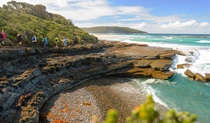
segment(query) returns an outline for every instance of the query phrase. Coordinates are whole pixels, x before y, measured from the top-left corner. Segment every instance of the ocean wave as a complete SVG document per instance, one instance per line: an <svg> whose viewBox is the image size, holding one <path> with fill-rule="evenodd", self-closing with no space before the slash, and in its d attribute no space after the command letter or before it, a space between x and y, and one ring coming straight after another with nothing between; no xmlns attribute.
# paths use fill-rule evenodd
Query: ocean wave
<svg viewBox="0 0 210 123"><path fill-rule="evenodd" d="M210 83L204 83L208 86L210 86Z"/></svg>
<svg viewBox="0 0 210 123"><path fill-rule="evenodd" d="M168 108L170 107L162 100L156 95L157 92L158 91L149 86L146 86L145 88L147 93L152 95L155 102L156 102Z"/></svg>
<svg viewBox="0 0 210 123"><path fill-rule="evenodd" d="M197 41L197 43L210 43L210 40L199 40L201 41Z"/></svg>
<svg viewBox="0 0 210 123"><path fill-rule="evenodd" d="M132 79L132 81L136 82L136 83L140 88L141 86L143 90L148 94L152 95L155 102L156 102L168 108L169 108L167 104L156 95L157 91L158 90L153 89L152 87L145 83L153 83L154 82L155 84L156 79L147 79L146 81L143 79Z"/></svg>
<svg viewBox="0 0 210 123"><path fill-rule="evenodd" d="M175 37L167 36L162 36L163 38L168 39L173 39Z"/></svg>

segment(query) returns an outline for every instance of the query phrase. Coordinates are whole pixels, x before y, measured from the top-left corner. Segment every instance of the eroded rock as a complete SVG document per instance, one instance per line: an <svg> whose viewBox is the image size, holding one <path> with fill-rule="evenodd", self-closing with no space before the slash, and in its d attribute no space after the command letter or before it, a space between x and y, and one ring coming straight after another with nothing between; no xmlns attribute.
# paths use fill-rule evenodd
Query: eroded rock
<svg viewBox="0 0 210 123"><path fill-rule="evenodd" d="M177 65L177 69L181 69L188 68L192 65L190 64L187 63L183 64L179 64Z"/></svg>
<svg viewBox="0 0 210 123"><path fill-rule="evenodd" d="M199 73L195 73L195 80L197 81L206 82L205 76L204 78L200 73L199 75Z"/></svg>
<svg viewBox="0 0 210 123"><path fill-rule="evenodd" d="M183 73L186 75L190 78L193 78L194 80L195 74L193 72L188 69Z"/></svg>
<svg viewBox="0 0 210 123"><path fill-rule="evenodd" d="M98 78L109 75L119 75L133 77L152 77L160 79L167 79L175 73L168 71L168 70L172 63L171 59L174 55L171 49L152 47L146 45L142 45L114 42L104 42L102 41L94 44L78 45L61 48L54 48L50 49L46 52L42 49L42 55L37 54L30 57L35 52L30 48L23 48L19 47L15 49L8 51L6 49L0 53L0 59L5 66L8 65L7 69L3 69L6 71L11 71L14 73L9 75L1 73L0 75L0 79L3 80L0 85L0 106L0 116L4 116L5 120L17 122L38 122L39 118L39 110L45 102L47 100L55 94L66 89L70 89L74 86L91 79ZM17 112L18 116L14 118L11 112ZM4 61L9 59L11 59L10 63ZM31 96L26 96L29 92Z"/></svg>
<svg viewBox="0 0 210 123"><path fill-rule="evenodd" d="M156 60L150 64L151 68L153 68L153 69L162 71L167 70L170 68L173 62L172 60L165 60L160 59Z"/></svg>
<svg viewBox="0 0 210 123"><path fill-rule="evenodd" d="M152 77L157 79L161 79L165 80L173 76L174 74L175 73L170 71L166 72L158 71L153 71L152 73Z"/></svg>

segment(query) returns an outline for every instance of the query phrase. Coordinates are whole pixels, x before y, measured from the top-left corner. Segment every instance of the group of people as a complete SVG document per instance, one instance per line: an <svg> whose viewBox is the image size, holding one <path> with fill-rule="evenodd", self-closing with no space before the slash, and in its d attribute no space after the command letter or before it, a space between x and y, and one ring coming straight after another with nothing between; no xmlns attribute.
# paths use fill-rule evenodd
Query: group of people
<svg viewBox="0 0 210 123"><path fill-rule="evenodd" d="M1 43L1 45L4 45L6 40L6 33L5 35L4 31L3 29L0 35ZM22 39L22 34L19 32L18 31L17 37L17 41L19 45L22 45L22 41L23 37ZM42 40L44 45L44 49L46 47L48 47L49 42L46 36L44 36L43 40ZM33 35L32 40L32 45L36 47L37 45L37 39L35 35ZM68 38L64 37L63 42L63 46L66 47L67 45L67 39ZM58 44L59 40L57 36L55 39L56 48L57 46L58 48Z"/></svg>
<svg viewBox="0 0 210 123"><path fill-rule="evenodd" d="M49 42L46 36L44 36L43 41L44 47L47 47ZM35 35L32 37L32 42L33 46L36 46L37 44L36 45L37 39ZM63 42L64 47L68 46L67 45L67 41L66 37L64 37ZM59 40L57 36L55 39L56 48L57 46L58 48L58 44Z"/></svg>
<svg viewBox="0 0 210 123"><path fill-rule="evenodd" d="M4 30L2 30L0 36L0 42L1 40L0 44L3 45L5 44L6 38L6 33L5 35ZM19 31L17 35L17 40L20 46L22 43L22 36Z"/></svg>

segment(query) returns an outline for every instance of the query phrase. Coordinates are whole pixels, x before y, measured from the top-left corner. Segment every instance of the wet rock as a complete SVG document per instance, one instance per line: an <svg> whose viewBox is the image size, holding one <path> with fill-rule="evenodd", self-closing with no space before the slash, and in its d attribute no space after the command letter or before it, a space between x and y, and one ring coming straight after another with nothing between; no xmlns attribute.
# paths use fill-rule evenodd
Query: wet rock
<svg viewBox="0 0 210 123"><path fill-rule="evenodd" d="M191 63L195 61L195 57L191 56L189 56L184 60L187 62Z"/></svg>
<svg viewBox="0 0 210 123"><path fill-rule="evenodd" d="M206 82L210 82L210 73L206 73L205 76Z"/></svg>
<svg viewBox="0 0 210 123"><path fill-rule="evenodd" d="M186 64L179 64L177 65L177 69L181 69L188 68L192 65L190 64L184 63Z"/></svg>
<svg viewBox="0 0 210 123"><path fill-rule="evenodd" d="M205 76L204 78L200 73L199 75L199 73L195 73L195 80L197 81L206 82Z"/></svg>
<svg viewBox="0 0 210 123"><path fill-rule="evenodd" d="M193 78L194 80L195 74L193 72L188 69L183 73L186 75L190 78Z"/></svg>

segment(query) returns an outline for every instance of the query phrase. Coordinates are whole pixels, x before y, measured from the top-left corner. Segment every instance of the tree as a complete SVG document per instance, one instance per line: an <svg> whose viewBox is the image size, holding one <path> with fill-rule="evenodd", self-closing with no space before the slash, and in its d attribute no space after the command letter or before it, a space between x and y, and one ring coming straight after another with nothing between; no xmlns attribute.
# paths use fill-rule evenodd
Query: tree
<svg viewBox="0 0 210 123"><path fill-rule="evenodd" d="M160 119L159 111L155 110L154 101L151 95L149 97L148 95L147 101L134 109L131 113L131 116L127 117L126 119L126 123L195 123L197 119L197 115L188 113L189 112L177 112L173 110L169 110L169 111L165 113L165 115L163 119ZM107 113L107 117L105 121L105 123L118 123L118 114L116 110L114 109L110 109ZM95 115L93 118L92 116L92 122L90 123L103 123Z"/></svg>

